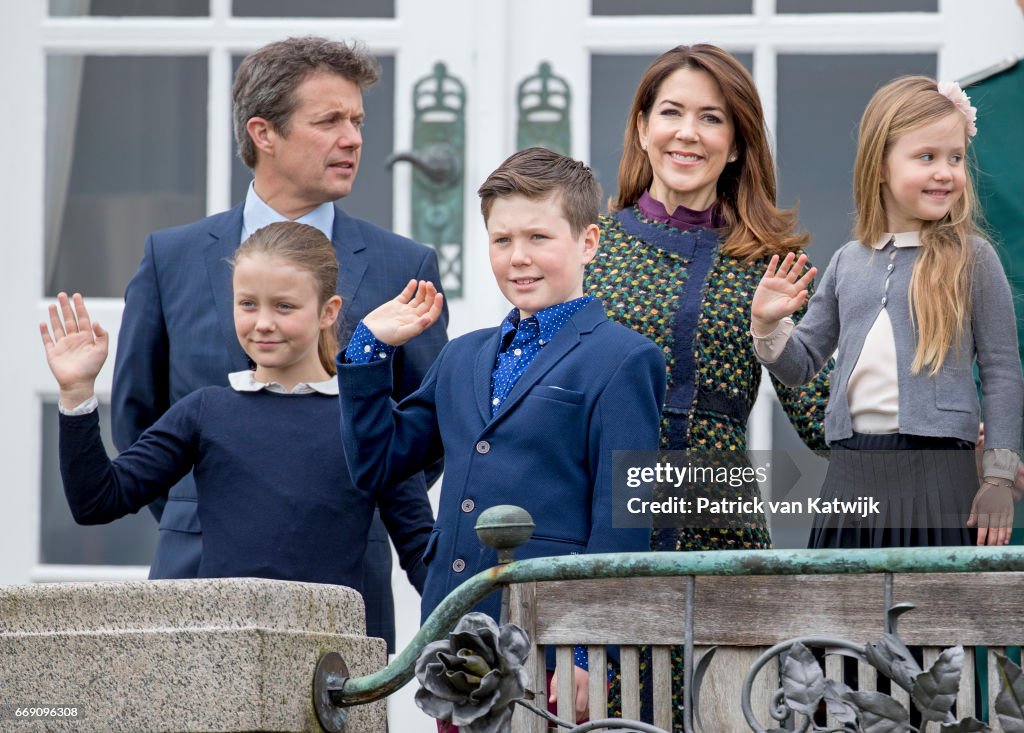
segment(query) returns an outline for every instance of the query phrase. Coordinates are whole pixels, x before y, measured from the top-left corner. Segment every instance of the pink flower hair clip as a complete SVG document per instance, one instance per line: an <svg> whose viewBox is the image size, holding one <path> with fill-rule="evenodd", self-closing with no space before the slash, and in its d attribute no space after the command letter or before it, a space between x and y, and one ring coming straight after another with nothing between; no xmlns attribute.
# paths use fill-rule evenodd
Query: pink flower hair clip
<svg viewBox="0 0 1024 733"><path fill-rule="evenodd" d="M966 130L969 138L973 138L977 133L976 118L977 120L977 107L971 106L970 99L957 82L950 82L938 82L937 86L939 93L951 101L954 105L964 116L966 120Z"/></svg>

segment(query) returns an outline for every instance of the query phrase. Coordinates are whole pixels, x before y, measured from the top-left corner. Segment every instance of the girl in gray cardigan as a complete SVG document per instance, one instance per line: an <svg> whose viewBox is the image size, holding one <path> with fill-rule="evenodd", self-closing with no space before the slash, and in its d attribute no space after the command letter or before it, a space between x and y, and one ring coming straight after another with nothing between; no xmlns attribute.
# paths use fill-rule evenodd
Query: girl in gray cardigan
<svg viewBox="0 0 1024 733"><path fill-rule="evenodd" d="M910 546L960 544L1006 544L1010 537L1014 507L1013 483L1019 460L1024 392L1010 287L992 246L978 235L974 217L976 206L965 147L976 133L975 110L958 84L904 76L876 92L861 119L854 178L858 238L835 253L798 327L787 317L804 304L815 269L804 272L806 257L773 257L752 301L752 332L758 357L780 381L793 386L809 381L838 346L826 416L826 436L831 448L830 466L821 492L823 504L873 498L871 514L817 514L809 543L813 547ZM980 411L972 366L977 363L985 412L985 447L980 487L973 452L979 434Z"/></svg>

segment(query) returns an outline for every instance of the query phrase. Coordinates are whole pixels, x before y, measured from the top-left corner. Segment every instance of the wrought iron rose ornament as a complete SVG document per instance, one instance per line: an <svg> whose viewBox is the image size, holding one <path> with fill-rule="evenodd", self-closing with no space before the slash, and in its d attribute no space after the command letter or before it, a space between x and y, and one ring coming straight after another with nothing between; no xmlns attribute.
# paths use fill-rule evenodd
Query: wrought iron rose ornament
<svg viewBox="0 0 1024 733"><path fill-rule="evenodd" d="M509 729L513 704L526 694L527 671L522 666L530 651L530 642L525 632L513 623L499 627L487 614L473 612L463 616L446 640L437 641L426 646L416 662L415 675L421 686L415 696L415 702L423 711L434 718L452 722L465 733L498 733Z"/></svg>

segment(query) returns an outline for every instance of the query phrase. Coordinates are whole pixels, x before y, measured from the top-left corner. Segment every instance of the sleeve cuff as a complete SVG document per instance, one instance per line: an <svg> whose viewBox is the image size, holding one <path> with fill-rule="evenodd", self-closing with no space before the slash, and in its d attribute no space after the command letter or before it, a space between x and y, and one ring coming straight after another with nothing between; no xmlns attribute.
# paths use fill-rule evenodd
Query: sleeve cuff
<svg viewBox="0 0 1024 733"><path fill-rule="evenodd" d="M588 671L588 655L586 647L582 646L574 646L574 665Z"/></svg>
<svg viewBox="0 0 1024 733"><path fill-rule="evenodd" d="M58 409L60 414L68 416L79 416L89 414L98 409L99 405L97 397L93 395L73 408L66 408L58 399Z"/></svg>
<svg viewBox="0 0 1024 733"><path fill-rule="evenodd" d="M1010 449L1000 448L996 449L986 449L983 454L982 465L984 477L1003 478L1014 482L1019 458L1018 454Z"/></svg>
<svg viewBox="0 0 1024 733"><path fill-rule="evenodd" d="M782 353L795 327L793 320L788 317L779 321L775 329L769 334L761 336L754 333L751 326L750 333L754 342L754 351L759 360L765 363L772 363L778 360Z"/></svg>
<svg viewBox="0 0 1024 733"><path fill-rule="evenodd" d="M378 341L361 320L355 330L345 351L344 357L346 362L352 364L363 364L386 360L393 356L398 348Z"/></svg>

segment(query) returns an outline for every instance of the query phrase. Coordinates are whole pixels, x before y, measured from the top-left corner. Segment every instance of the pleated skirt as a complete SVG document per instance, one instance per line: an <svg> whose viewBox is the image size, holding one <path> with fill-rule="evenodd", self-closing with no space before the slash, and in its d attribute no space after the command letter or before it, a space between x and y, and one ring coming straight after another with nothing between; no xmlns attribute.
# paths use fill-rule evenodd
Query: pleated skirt
<svg viewBox="0 0 1024 733"><path fill-rule="evenodd" d="M973 444L959 439L896 434L855 434L850 438L832 443L828 470L820 494L819 506L856 508L852 511L815 514L808 546L814 548L902 547L972 545L977 532L966 527L972 501L979 485Z"/></svg>

